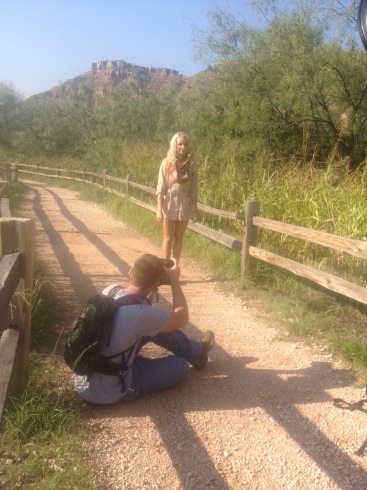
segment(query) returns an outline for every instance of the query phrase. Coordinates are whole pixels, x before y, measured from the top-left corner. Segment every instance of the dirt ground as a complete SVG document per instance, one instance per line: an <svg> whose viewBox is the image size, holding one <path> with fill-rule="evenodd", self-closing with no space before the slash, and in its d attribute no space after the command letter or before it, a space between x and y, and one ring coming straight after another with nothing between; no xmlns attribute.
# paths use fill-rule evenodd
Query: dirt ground
<svg viewBox="0 0 367 490"><path fill-rule="evenodd" d="M232 295L225 295L216 283L196 265L183 257L181 265L183 290L188 300L191 322L185 329L187 334L199 338L206 329L215 331L216 343L207 366L201 371L191 370L188 381L173 389L147 396L138 401L102 409L87 407L84 412L95 437L85 442L93 462L98 489L125 490L157 489L161 490L324 489L367 490L367 451L360 456L354 453L367 437L367 410L343 410L332 405L333 398L341 398L353 403L364 397L364 390L356 387L346 367L323 349L311 348L284 340L284 330L262 311L260 304L248 304ZM22 216L34 218L36 223L36 255L47 263L58 294L56 309L58 326L64 328L63 342L78 311L91 294L109 284L116 283L126 285L128 270L138 256L147 252L160 255L160 248L109 215L99 206L79 200L76 192L42 184L29 182L29 192L22 204ZM164 287L157 307L170 308L171 299L169 287ZM72 385L72 374L68 371L67 378Z"/></svg>

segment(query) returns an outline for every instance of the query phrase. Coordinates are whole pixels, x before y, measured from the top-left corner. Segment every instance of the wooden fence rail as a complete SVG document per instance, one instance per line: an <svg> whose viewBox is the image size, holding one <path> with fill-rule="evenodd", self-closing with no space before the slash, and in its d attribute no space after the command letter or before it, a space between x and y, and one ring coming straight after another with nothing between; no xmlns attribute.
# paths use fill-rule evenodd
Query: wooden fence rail
<svg viewBox="0 0 367 490"><path fill-rule="evenodd" d="M243 221L243 232L242 241L198 223L189 223L188 228L225 246L242 255L241 260L242 276L253 269L256 260L260 260L270 265L290 272L294 275L311 281L327 290L340 294L363 304L367 306L367 289L335 276L283 257L257 247L257 233L259 228L270 230L278 233L339 251L367 261L367 242L345 238L327 233L280 222L260 217L260 203L256 201L246 201L244 207L244 213L235 212L217 209L198 203L198 210L219 217ZM128 174L126 179L107 175L105 170L99 173L95 171L58 169L34 165L18 164L18 169L20 173L36 174L44 176L76 180L90 183L107 191L128 199L133 203L156 213L156 206L136 198L130 195L130 188L137 189L150 195L155 195L157 190L131 181ZM117 189L108 186L108 182L122 185ZM50 173L41 173L40 170L46 170Z"/></svg>
<svg viewBox="0 0 367 490"><path fill-rule="evenodd" d="M29 348L30 342L31 314L32 296L34 265L34 220L15 218L0 218L0 356L0 422L9 396L19 394L25 389L28 378Z"/></svg>
<svg viewBox="0 0 367 490"><path fill-rule="evenodd" d="M253 267L253 262L250 262L250 257L267 263L271 265L288 271L297 276L313 282L319 285L323 288L367 305L367 289L347 281L334 275L307 266L256 247L256 236L258 227L277 232L312 243L343 252L361 259L367 260L367 242L351 239L344 238L339 236L319 231L262 218L256 215L259 213L260 203L255 201L249 201L246 208L249 224L247 228L246 239L247 244L244 256L244 269Z"/></svg>

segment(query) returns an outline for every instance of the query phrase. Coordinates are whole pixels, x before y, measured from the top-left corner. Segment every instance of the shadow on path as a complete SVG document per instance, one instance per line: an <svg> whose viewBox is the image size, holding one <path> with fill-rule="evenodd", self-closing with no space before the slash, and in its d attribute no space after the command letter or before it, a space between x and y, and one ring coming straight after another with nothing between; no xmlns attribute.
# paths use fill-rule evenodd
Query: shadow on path
<svg viewBox="0 0 367 490"><path fill-rule="evenodd" d="M95 418L140 416L152 419L172 460L183 488L193 488L187 481L189 472L195 471L209 473L212 483L206 488L230 489L227 480L217 469L204 445L197 436L185 414L196 411L222 411L260 408L269 414L316 464L324 472L343 490L367 488L367 474L348 455L343 452L313 423L296 406L313 403L332 402L327 390L341 386L341 379L345 385L352 383L341 370L338 382L328 362L313 363L308 369L294 370L269 370L252 368L251 364L258 359L232 357L217 344L212 354L222 358L219 363L209 363L205 370L191 373L190 382L164 393L164 397L178 397L179 401L173 408L168 404L162 404L162 394L156 393L134 402L102 409L86 408L86 415ZM65 243L62 234L54 227L42 206L40 194L32 184L35 193L34 213L42 224L65 277L69 281L76 296L82 291L95 292L89 276L84 274ZM96 248L126 277L130 266L83 223L71 213L56 193L45 188L56 202L64 218L90 242L90 253ZM192 469L195 460L200 461L201 468ZM195 397L190 397L190 390L195 390ZM351 487L351 480L361 486ZM199 329L194 325L189 325L198 333ZM164 307L169 308L168 303L164 301ZM194 446L186 441L195 441ZM177 440L186 442L180 445Z"/></svg>

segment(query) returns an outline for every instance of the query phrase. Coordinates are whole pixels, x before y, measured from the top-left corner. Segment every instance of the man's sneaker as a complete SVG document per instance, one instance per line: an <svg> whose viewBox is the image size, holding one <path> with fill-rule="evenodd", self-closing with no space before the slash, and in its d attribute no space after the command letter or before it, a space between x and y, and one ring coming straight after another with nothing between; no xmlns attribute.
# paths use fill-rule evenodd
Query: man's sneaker
<svg viewBox="0 0 367 490"><path fill-rule="evenodd" d="M209 351L213 348L214 344L214 333L211 331L207 331L204 335L204 340L201 341L202 345L202 352L198 362L193 365L195 369L200 370L205 366L208 360L208 355Z"/></svg>

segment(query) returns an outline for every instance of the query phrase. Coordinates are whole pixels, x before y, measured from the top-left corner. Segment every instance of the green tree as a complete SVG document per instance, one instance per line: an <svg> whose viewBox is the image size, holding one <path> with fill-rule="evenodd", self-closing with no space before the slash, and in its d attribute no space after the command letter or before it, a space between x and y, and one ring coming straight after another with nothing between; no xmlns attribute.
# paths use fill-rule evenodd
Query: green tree
<svg viewBox="0 0 367 490"><path fill-rule="evenodd" d="M238 21L228 11L214 10L211 14L211 30L201 44L207 50L200 54L217 62L217 82L230 97L224 109L230 135L252 139L256 147L260 146L287 158L294 156L305 160L326 161L329 155L337 150L341 156L349 156L353 165L357 165L364 157L366 122L364 116L366 108L365 101L366 79L364 71L363 53L345 49L336 43L326 42L328 32L324 20L304 11L287 13L280 17L275 15L264 29L254 29Z"/></svg>
<svg viewBox="0 0 367 490"><path fill-rule="evenodd" d="M14 116L18 105L23 99L22 95L10 84L0 82L0 147L4 149L9 149L10 145L11 137L12 132L16 130L16 120Z"/></svg>
<svg viewBox="0 0 367 490"><path fill-rule="evenodd" d="M81 158L85 152L85 129L93 107L92 90L87 84L77 89L71 86L66 94L55 96L51 94L40 97L32 97L19 104L13 116L17 122L16 130L12 134L12 148L19 154L36 157L45 157L49 158L62 156L76 158Z"/></svg>

